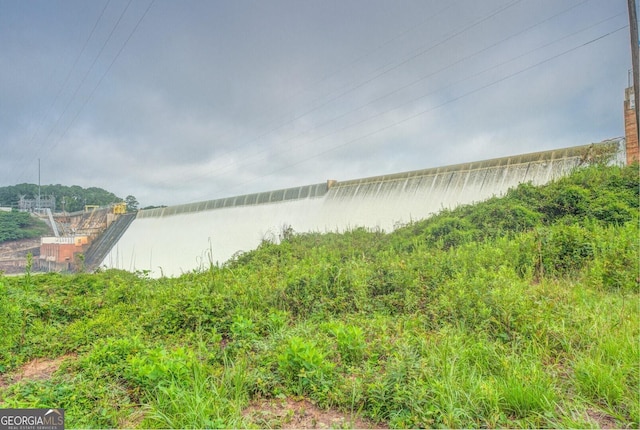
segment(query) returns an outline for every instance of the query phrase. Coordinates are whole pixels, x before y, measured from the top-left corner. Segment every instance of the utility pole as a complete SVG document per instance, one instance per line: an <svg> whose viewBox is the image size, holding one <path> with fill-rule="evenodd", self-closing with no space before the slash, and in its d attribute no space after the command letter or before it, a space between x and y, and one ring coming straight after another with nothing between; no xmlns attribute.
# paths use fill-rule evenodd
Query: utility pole
<svg viewBox="0 0 640 430"><path fill-rule="evenodd" d="M639 131L640 123L640 118L639 113L640 107L639 99L640 95L639 60L639 49L638 26L637 17L636 0L628 0L629 17L630 25L631 51L633 82L635 105L636 129L637 133ZM636 136L640 136L639 132Z"/></svg>
<svg viewBox="0 0 640 430"><path fill-rule="evenodd" d="M37 208L38 214L40 213L41 209L41 185L40 166L40 158L38 158L38 195Z"/></svg>

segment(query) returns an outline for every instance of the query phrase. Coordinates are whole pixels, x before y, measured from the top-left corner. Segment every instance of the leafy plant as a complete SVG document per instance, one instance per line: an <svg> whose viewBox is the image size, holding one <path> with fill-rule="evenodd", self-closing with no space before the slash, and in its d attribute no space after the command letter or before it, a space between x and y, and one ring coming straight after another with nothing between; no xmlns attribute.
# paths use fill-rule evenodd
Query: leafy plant
<svg viewBox="0 0 640 430"><path fill-rule="evenodd" d="M7 241L38 237L44 235L49 234L49 227L42 221L37 218L33 217L27 212L19 212L15 210L10 212L0 211L0 243Z"/></svg>
<svg viewBox="0 0 640 430"><path fill-rule="evenodd" d="M279 372L288 384L292 392L299 395L304 394L309 394L319 391L326 391L330 388L334 364L327 360L325 354L313 343L302 339L298 337L292 337L288 341L281 354L278 355L278 366Z"/></svg>
<svg viewBox="0 0 640 430"><path fill-rule="evenodd" d="M335 323L330 329L331 334L336 337L337 347L341 357L347 364L356 364L362 361L366 345L363 331L360 327L353 325L346 325L339 323Z"/></svg>
<svg viewBox="0 0 640 430"><path fill-rule="evenodd" d="M406 428L550 428L607 426L637 428L640 424L640 372L637 367L640 355L639 206L638 167L608 167L597 163L543 187L522 184L502 198L462 207L399 227L392 233L357 228L343 234L297 233L284 227L282 235L221 265L211 264L177 278L150 279L147 274L110 270L94 274L0 277L0 407L65 407L69 427L114 428L190 428L284 426L292 414L254 421L245 409L265 401L286 405L306 399L319 407L372 420L372 425ZM51 367L40 379L21 378L24 370L38 363Z"/></svg>
<svg viewBox="0 0 640 430"><path fill-rule="evenodd" d="M22 311L19 305L9 297L7 288L2 280L2 276L0 274L0 320L2 322L0 326L0 374L4 372L8 364L10 364L11 350L16 344L21 335L22 321Z"/></svg>

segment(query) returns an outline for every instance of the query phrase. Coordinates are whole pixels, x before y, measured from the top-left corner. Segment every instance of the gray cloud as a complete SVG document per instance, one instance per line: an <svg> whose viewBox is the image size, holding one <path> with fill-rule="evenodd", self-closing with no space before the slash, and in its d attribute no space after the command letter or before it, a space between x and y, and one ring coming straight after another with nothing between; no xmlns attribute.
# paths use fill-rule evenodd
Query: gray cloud
<svg viewBox="0 0 640 430"><path fill-rule="evenodd" d="M43 159L43 182L103 187L121 196L134 194L143 205L179 203L337 179L349 179L586 143L623 135L622 98L630 64L628 28L582 46L627 24L625 0L453 1L432 0L372 1L155 1L136 29L150 2L133 1L114 30L114 25L128 3L123 0L110 1L91 38L87 39L106 2L3 0L0 7L0 87L0 185L37 181L37 158Z"/></svg>

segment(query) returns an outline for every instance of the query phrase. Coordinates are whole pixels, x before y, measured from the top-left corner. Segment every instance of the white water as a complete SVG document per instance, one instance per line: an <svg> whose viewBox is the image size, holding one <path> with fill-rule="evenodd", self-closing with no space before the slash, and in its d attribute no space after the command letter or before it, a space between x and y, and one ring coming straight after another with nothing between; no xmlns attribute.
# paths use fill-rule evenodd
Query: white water
<svg viewBox="0 0 640 430"><path fill-rule="evenodd" d="M577 147L412 172L340 182L327 189L325 184L302 187L141 212L104 260L102 266L132 270L149 270L152 276L177 276L188 271L208 267L209 262L223 263L240 251L248 251L257 247L263 239L276 239L284 227L291 226L295 232L343 231L357 227L376 228L390 231L397 225L425 218L443 209L480 201L503 194L510 188L525 182L541 184L567 174L580 163L588 146Z"/></svg>

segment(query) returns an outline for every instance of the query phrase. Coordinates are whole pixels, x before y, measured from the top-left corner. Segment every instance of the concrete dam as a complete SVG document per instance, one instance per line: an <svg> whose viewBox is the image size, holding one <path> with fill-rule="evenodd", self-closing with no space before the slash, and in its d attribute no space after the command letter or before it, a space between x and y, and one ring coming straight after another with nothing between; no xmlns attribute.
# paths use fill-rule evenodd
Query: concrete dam
<svg viewBox="0 0 640 430"><path fill-rule="evenodd" d="M360 227L390 231L399 225L426 218L445 208L451 209L459 205L473 203L504 194L507 190L521 183L543 184L568 174L575 168L589 161L590 157L607 149L617 151L617 163L624 158L624 139L618 139L600 143L395 174L343 181L336 181L194 203L140 211L124 232L119 232L111 246L107 246L100 266L130 270L148 270L151 277L178 276L183 273L208 267L210 262L223 263L237 253L255 249L263 239L276 239L284 227L290 227L296 232L338 232Z"/></svg>

